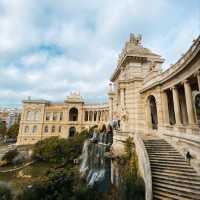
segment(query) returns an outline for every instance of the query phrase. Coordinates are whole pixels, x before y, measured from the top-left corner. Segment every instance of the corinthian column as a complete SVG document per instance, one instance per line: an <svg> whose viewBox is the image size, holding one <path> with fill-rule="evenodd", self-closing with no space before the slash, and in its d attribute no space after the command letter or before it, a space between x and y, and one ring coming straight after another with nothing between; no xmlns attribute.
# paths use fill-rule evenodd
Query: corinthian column
<svg viewBox="0 0 200 200"><path fill-rule="evenodd" d="M125 105L123 104L125 104L124 99L124 94L125 96L124 92L124 88L121 88L120 91L121 105L121 106L123 109Z"/></svg>
<svg viewBox="0 0 200 200"><path fill-rule="evenodd" d="M200 71L198 71L197 74L198 87L198 88L200 92Z"/></svg>
<svg viewBox="0 0 200 200"><path fill-rule="evenodd" d="M186 104L188 117L188 121L190 125L194 125L195 123L194 115L194 111L192 97L192 92L191 87L188 81L186 80L185 79L184 84L185 96L186 100Z"/></svg>
<svg viewBox="0 0 200 200"><path fill-rule="evenodd" d="M169 125L170 124L169 119L169 115L168 102L167 95L166 91L163 91L162 93L163 105L163 109L164 123L165 125Z"/></svg>
<svg viewBox="0 0 200 200"><path fill-rule="evenodd" d="M112 121L113 119L113 99L111 96L109 99L109 121Z"/></svg>
<svg viewBox="0 0 200 200"><path fill-rule="evenodd" d="M176 121L176 125L181 125L181 117L180 113L181 115L180 108L179 97L177 88L175 87L172 88L173 99L174 105L175 117Z"/></svg>

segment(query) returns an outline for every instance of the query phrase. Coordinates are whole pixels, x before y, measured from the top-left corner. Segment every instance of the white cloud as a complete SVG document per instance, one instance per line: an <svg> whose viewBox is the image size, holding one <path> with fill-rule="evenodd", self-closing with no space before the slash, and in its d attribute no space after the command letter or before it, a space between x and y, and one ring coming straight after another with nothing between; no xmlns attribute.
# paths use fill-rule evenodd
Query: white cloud
<svg viewBox="0 0 200 200"><path fill-rule="evenodd" d="M130 32L139 32L143 34L145 42L150 47L167 57L170 61L174 60L181 51L191 43L191 38L197 35L199 31L198 17L195 13L191 11L190 15L184 17L183 13L184 9L179 10L180 4L176 4L171 1L163 0L146 1L126 0L122 2L118 0L114 2L110 0L104 1L83 1L77 0L73 1L57 0L59 1L19 0L1 0L0 5L0 92L1 93L0 100L3 104L15 102L19 104L22 99L28 96L32 96L35 98L46 98L50 100L61 101L71 90L80 90L84 97L90 100L95 100L105 99L106 95L108 81L116 65L117 57L121 50ZM177 16L173 24L171 20L173 15ZM187 8L188 4L181 6ZM174 26L175 21L179 26ZM194 7L191 3L191 9Z"/></svg>

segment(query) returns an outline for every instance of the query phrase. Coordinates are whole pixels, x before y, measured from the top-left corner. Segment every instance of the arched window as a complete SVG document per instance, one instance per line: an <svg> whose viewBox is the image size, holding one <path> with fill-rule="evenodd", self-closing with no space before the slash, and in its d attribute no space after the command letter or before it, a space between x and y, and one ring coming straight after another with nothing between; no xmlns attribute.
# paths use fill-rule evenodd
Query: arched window
<svg viewBox="0 0 200 200"><path fill-rule="evenodd" d="M73 137L76 133L76 128L74 127L70 127L69 132L69 137Z"/></svg>
<svg viewBox="0 0 200 200"><path fill-rule="evenodd" d="M74 107L70 109L69 114L69 121L77 121L78 119L78 109Z"/></svg>
<svg viewBox="0 0 200 200"><path fill-rule="evenodd" d="M26 126L24 132L27 133L29 132L29 126Z"/></svg>
<svg viewBox="0 0 200 200"><path fill-rule="evenodd" d="M94 121L97 121L97 111L94 111Z"/></svg>
<svg viewBox="0 0 200 200"><path fill-rule="evenodd" d="M31 120L32 116L32 115L31 111L28 111L27 114L27 118L25 119L30 120Z"/></svg>
<svg viewBox="0 0 200 200"><path fill-rule="evenodd" d="M34 115L34 117L35 121L39 121L40 114L39 111L36 111Z"/></svg>
<svg viewBox="0 0 200 200"><path fill-rule="evenodd" d="M60 134L62 131L62 126L61 127L60 125L58 130Z"/></svg>
<svg viewBox="0 0 200 200"><path fill-rule="evenodd" d="M33 128L32 132L35 133L37 132L37 125L34 125Z"/></svg>
<svg viewBox="0 0 200 200"><path fill-rule="evenodd" d="M48 126L46 124L44 131L46 133L48 133Z"/></svg>
<svg viewBox="0 0 200 200"><path fill-rule="evenodd" d="M85 121L88 121L88 111L85 111Z"/></svg>
<svg viewBox="0 0 200 200"><path fill-rule="evenodd" d="M52 126L52 133L56 132L55 131L55 126Z"/></svg>
<svg viewBox="0 0 200 200"><path fill-rule="evenodd" d="M157 110L156 101L155 97L151 95L151 97L150 95L148 99L149 101L149 107L150 111L151 125L152 129L157 129L158 127L158 123Z"/></svg>

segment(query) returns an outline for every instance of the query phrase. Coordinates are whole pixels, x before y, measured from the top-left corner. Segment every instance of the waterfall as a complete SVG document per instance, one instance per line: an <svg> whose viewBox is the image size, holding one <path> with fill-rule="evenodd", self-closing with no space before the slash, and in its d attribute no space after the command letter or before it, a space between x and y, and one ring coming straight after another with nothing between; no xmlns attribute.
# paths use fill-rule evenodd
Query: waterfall
<svg viewBox="0 0 200 200"><path fill-rule="evenodd" d="M85 141L83 147L82 151L80 169L80 173L85 176L88 186L89 187L93 187L95 184L100 191L106 191L108 188L110 183L110 179L111 175L110 176L111 170L111 162L110 158L105 154L110 151L110 147L112 143L112 134L106 133L102 133L98 134L94 132L92 138L89 139Z"/></svg>
<svg viewBox="0 0 200 200"><path fill-rule="evenodd" d="M89 142L87 139L84 143L82 151L81 159L82 161L80 166L80 170L81 174L85 174L87 172L88 168L88 150Z"/></svg>

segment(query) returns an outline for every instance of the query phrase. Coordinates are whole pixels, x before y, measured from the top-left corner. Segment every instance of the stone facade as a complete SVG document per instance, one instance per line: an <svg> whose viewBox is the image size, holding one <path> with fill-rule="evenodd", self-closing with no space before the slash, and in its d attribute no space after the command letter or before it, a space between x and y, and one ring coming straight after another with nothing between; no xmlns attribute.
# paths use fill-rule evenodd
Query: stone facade
<svg viewBox="0 0 200 200"><path fill-rule="evenodd" d="M119 57L117 67L111 78L110 88L108 93L109 99L109 112L110 120L120 120L121 127L117 134L125 135L134 134L155 134L166 139L169 142L184 155L189 151L192 155L192 160L191 164L200 172L200 92L200 36L195 40L189 50L173 65L164 72L161 67L164 60L161 56L152 52L148 49L142 46L142 39L140 35L131 34L130 39L126 44Z"/></svg>
<svg viewBox="0 0 200 200"><path fill-rule="evenodd" d="M17 140L17 144L21 145L27 144L31 144L35 143L40 140L53 136L58 136L64 138L72 137L75 133L91 127L100 123L107 123L109 114L108 109L108 105L104 104L86 104L81 97L79 93L73 93L62 103L54 103L44 100L33 100L29 99L23 101L23 108L21 118L19 134Z"/></svg>

